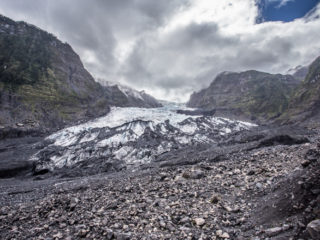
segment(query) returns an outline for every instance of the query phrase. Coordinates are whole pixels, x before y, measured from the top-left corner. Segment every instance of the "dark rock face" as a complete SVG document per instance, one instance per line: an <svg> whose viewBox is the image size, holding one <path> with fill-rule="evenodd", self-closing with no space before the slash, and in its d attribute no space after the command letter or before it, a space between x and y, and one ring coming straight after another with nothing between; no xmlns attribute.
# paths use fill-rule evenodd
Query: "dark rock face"
<svg viewBox="0 0 320 240"><path fill-rule="evenodd" d="M285 127L276 127L272 128L266 127L257 127L251 130L236 132L231 134L224 139L220 139L219 144L189 146L184 148L170 151L158 157L157 162L159 162L161 167L168 167L198 164L202 162L213 162L217 163L228 160L232 154L234 154L245 151L250 151L267 147L298 145L309 142L309 139L304 136L309 133L303 128L298 128L294 129L291 127L283 126Z"/></svg>
<svg viewBox="0 0 320 240"><path fill-rule="evenodd" d="M105 98L103 88L92 77L85 69L79 57L68 44L60 42L57 38L50 34L24 22L15 22L5 17L0 16L0 121L0 125L22 128L42 128L53 129L83 119L87 119L105 114L109 111L109 104Z"/></svg>
<svg viewBox="0 0 320 240"><path fill-rule="evenodd" d="M215 114L216 110L177 110L177 113L182 114L193 116L201 115L206 116L213 116Z"/></svg>
<svg viewBox="0 0 320 240"><path fill-rule="evenodd" d="M277 144L286 145L301 144L309 142L309 141L307 138L303 137L299 138L295 138L289 135L277 135L266 139L260 142L259 147L261 147L265 146L265 147L270 146L279 145Z"/></svg>
<svg viewBox="0 0 320 240"><path fill-rule="evenodd" d="M193 107L202 108L208 110L215 109L218 115L223 115L229 117L250 119L252 120L266 122L275 122L284 124L301 123L314 127L319 127L320 117L320 100L319 96L320 88L320 56L309 67L299 67L292 72L292 76L290 75L271 74L254 71L248 71L240 73L223 73L217 76L208 88L192 94L188 103L188 107Z"/></svg>
<svg viewBox="0 0 320 240"><path fill-rule="evenodd" d="M280 115L288 106L289 102L289 98L292 92L299 83L299 81L290 75L276 75L255 71L247 71L240 73L226 72L218 75L208 88L192 94L188 103L188 107L195 107L210 110L215 109L218 114L228 113L227 114L239 117L243 116L247 118L258 119L271 119Z"/></svg>
<svg viewBox="0 0 320 240"><path fill-rule="evenodd" d="M271 194L267 195L258 205L257 212L261 217L257 223L258 224L267 224L273 226L279 226L281 222L296 222L296 225L293 225L289 228L282 224L281 231L274 233L279 237L287 237L291 234L286 233L286 231L294 231L297 239L319 239L319 225L316 224L320 216L320 189L319 191L320 177L319 158L317 158L308 166L295 171L288 175L286 179L280 182L271 189ZM309 149L312 151L320 151L315 149ZM303 165L303 160L300 164Z"/></svg>
<svg viewBox="0 0 320 240"><path fill-rule="evenodd" d="M317 126L319 126L320 114L320 94L319 96L320 88L320 56L310 65L308 73L306 77L291 97L288 108L283 114L280 118L281 121L286 122L301 122L306 121L310 124Z"/></svg>
<svg viewBox="0 0 320 240"><path fill-rule="evenodd" d="M13 177L30 175L34 167L33 162L29 161L29 158L38 151L37 147L39 147L38 142L42 141L43 137L32 136L32 134L27 136L19 136L19 138L11 139L13 138L8 138L0 141L0 178L9 178Z"/></svg>
<svg viewBox="0 0 320 240"><path fill-rule="evenodd" d="M308 224L307 229L309 233L313 239L320 239L320 219L318 219L313 221Z"/></svg>

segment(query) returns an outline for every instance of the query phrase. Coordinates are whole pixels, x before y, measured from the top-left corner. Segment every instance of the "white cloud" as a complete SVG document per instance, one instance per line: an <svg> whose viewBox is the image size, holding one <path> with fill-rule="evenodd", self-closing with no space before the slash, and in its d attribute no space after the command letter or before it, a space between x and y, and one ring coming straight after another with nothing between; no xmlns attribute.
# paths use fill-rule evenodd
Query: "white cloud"
<svg viewBox="0 0 320 240"><path fill-rule="evenodd" d="M267 0L267 2L271 3L276 2L280 3L277 5L277 8L280 8L286 5L287 5L287 3L295 1L296 0Z"/></svg>

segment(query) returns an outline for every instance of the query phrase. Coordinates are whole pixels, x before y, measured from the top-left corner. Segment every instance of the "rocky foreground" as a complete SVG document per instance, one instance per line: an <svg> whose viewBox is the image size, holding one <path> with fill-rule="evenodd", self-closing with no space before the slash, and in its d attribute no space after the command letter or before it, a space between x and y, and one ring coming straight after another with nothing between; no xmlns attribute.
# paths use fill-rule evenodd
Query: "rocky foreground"
<svg viewBox="0 0 320 240"><path fill-rule="evenodd" d="M104 174L88 177L66 179L53 177L43 180L38 177L31 179L4 179L0 181L0 239L7 239L256 239L319 239L320 199L320 142L317 133L313 133L305 138L293 138L285 136L256 141L259 135L248 135L240 139L237 144L233 143L231 148L221 147L228 149L221 154L207 154L206 160L181 161L171 164L164 162L149 167L137 172L124 172L108 175ZM196 159L191 153L186 156ZM237 149L236 145L243 146Z"/></svg>

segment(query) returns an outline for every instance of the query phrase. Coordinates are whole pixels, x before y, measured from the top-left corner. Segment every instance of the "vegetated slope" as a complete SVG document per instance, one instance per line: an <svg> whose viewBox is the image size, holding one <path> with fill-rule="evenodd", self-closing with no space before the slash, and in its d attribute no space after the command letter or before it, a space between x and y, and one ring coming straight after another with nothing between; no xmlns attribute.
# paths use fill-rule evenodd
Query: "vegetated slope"
<svg viewBox="0 0 320 240"><path fill-rule="evenodd" d="M300 81L289 75L271 74L250 70L252 71L240 72L242 73L228 72L222 73L216 77L208 88L192 94L188 103L188 107L195 107L207 109L216 109L218 113L222 113L230 115L235 115L253 119L268 120L277 117L288 108L290 96L299 83Z"/></svg>
<svg viewBox="0 0 320 240"><path fill-rule="evenodd" d="M287 123L290 122L301 122L305 121L310 122L317 124L320 117L320 58L319 56L314 62L310 65L308 73L304 80L299 86L291 97L288 109L284 113L280 118L283 121Z"/></svg>
<svg viewBox="0 0 320 240"><path fill-rule="evenodd" d="M12 126L16 124L22 126L22 124L37 127L46 127L50 128L87 117L104 114L108 112L108 105L104 95L103 89L92 77L85 69L78 55L72 50L71 46L58 40L57 38L50 34L24 22L15 22L1 15L0 23L0 124L6 126Z"/></svg>

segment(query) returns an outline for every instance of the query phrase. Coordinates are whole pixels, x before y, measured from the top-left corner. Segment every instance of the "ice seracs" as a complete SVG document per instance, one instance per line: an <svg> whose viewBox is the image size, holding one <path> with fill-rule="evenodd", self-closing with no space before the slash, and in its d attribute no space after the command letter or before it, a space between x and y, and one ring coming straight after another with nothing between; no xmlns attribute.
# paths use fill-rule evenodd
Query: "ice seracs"
<svg viewBox="0 0 320 240"><path fill-rule="evenodd" d="M53 169L76 164L82 161L94 160L98 158L115 161L123 161L128 165L139 165L148 163L154 160L163 153L171 150L190 145L199 144L212 144L217 142L227 135L233 132L251 128L256 125L250 123L230 120L229 119L209 116L190 116L183 114L178 114L176 110L181 109L181 105L170 104L163 107L150 109L142 108L122 108L114 107L108 115L86 123L64 129L51 135L46 139L48 144L32 158L36 163L37 170L46 169L53 170Z"/></svg>

